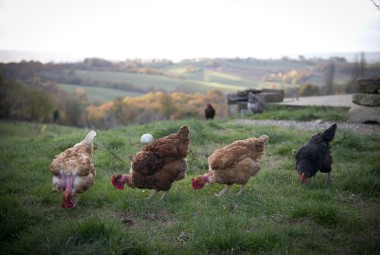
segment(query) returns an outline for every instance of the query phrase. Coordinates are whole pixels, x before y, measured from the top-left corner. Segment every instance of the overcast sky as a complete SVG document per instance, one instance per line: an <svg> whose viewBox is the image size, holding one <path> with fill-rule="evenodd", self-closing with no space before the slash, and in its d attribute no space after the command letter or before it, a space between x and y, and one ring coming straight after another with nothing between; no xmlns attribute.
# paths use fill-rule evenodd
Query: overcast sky
<svg viewBox="0 0 380 255"><path fill-rule="evenodd" d="M123 60L127 58L164 58L174 60L204 57L241 57L274 58L293 54L341 52L380 51L380 12L370 0L188 0L14 0L0 0L0 50L26 50L59 52L68 56L83 57L98 57L113 60Z"/></svg>

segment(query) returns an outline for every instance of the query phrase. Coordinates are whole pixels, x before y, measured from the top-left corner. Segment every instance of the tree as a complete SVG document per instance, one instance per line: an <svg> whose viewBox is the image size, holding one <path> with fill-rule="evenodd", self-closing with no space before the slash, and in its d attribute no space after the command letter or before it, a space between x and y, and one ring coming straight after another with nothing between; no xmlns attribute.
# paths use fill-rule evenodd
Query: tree
<svg viewBox="0 0 380 255"><path fill-rule="evenodd" d="M170 95L165 93L161 95L160 101L160 105L161 107L160 112L164 115L166 119L170 119L172 115L176 112L176 108Z"/></svg>
<svg viewBox="0 0 380 255"><path fill-rule="evenodd" d="M333 59L330 59L330 60L326 68L325 83L325 94L330 95L334 93L334 85L335 67L335 63Z"/></svg>
<svg viewBox="0 0 380 255"><path fill-rule="evenodd" d="M23 88L21 84L17 82L13 81L5 81L0 74L0 118L3 119L11 119L13 116L15 111L18 107L22 98Z"/></svg>
<svg viewBox="0 0 380 255"><path fill-rule="evenodd" d="M298 91L299 96L313 96L318 95L319 91L319 87L315 85L311 84L305 84L301 85Z"/></svg>
<svg viewBox="0 0 380 255"><path fill-rule="evenodd" d="M76 126L82 126L83 124L85 112L85 106L79 97L75 95L71 95L66 98L64 106L65 112L64 118L64 122L69 125Z"/></svg>
<svg viewBox="0 0 380 255"><path fill-rule="evenodd" d="M356 92L356 80L359 78L364 76L365 74L366 65L365 56L364 52L361 52L360 55L360 60L358 60L358 55L355 56L355 62L352 69L351 79L350 80L347 84L346 91L346 93L350 94Z"/></svg>
<svg viewBox="0 0 380 255"><path fill-rule="evenodd" d="M46 92L40 90L36 88L27 88L24 94L25 96L25 102L23 105L23 118L33 121L41 122L46 121L51 121L53 114L54 109L56 108L56 104L52 96Z"/></svg>

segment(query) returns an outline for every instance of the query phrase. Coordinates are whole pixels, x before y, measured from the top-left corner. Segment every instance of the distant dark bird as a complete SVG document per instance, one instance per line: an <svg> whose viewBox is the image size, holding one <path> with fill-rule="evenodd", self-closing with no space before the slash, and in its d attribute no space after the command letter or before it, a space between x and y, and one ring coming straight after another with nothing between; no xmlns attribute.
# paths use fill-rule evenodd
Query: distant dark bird
<svg viewBox="0 0 380 255"><path fill-rule="evenodd" d="M261 101L254 93L250 92L249 91L248 98L248 102L247 106L249 110L250 110L254 113L262 113L264 109L264 105Z"/></svg>
<svg viewBox="0 0 380 255"><path fill-rule="evenodd" d="M215 115L215 111L216 112L214 108L213 108L211 104L207 104L207 106L205 110L205 117L208 121L208 119L213 119Z"/></svg>
<svg viewBox="0 0 380 255"><path fill-rule="evenodd" d="M334 124L331 126L322 133L317 134L312 136L311 140L300 148L295 152L296 168L297 171L300 176L302 183L308 182L308 178L313 177L313 183L315 183L315 176L318 171L328 174L328 182L331 183L331 171L332 159L330 151L329 144L334 138L337 126L338 125Z"/></svg>

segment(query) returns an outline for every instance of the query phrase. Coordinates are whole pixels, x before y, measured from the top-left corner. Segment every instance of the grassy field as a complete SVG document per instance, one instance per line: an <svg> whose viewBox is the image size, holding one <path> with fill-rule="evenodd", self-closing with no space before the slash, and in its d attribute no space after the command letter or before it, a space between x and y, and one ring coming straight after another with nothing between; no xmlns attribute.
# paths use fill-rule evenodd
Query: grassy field
<svg viewBox="0 0 380 255"><path fill-rule="evenodd" d="M340 107L311 106L305 107L290 106L271 104L267 104L264 112L260 114L256 114L246 115L246 118L259 119L287 120L302 121L312 121L316 120L333 121L339 121L343 122L348 120L348 108Z"/></svg>
<svg viewBox="0 0 380 255"><path fill-rule="evenodd" d="M61 195L51 192L51 177L49 166L54 156L84 138L87 130L52 125L0 122L0 213L1 237L0 254L255 254L379 254L380 228L380 172L379 165L380 135L362 135L339 128L332 144L333 166L333 183L327 186L327 176L319 173L315 185L302 185L295 170L292 152L306 142L315 132L271 126L236 125L230 120L200 121L202 120L187 120L131 126L106 131L98 130L94 143L94 162L97 172L92 189L83 195L76 208L69 210L60 208ZM111 174L128 171L131 156L141 149L140 136L147 132L159 137L175 132L185 123L191 130L191 150L187 158L189 169L185 179L174 184L165 200L146 200L151 191L135 189L115 190L110 181ZM190 178L207 171L207 156L217 148L224 146L237 139L242 139L267 133L270 138L264 157L261 161L262 169L256 177L250 180L245 193L237 197L238 186L233 187L228 194L220 199L212 196L225 187L217 184L210 185L198 191L191 189Z"/></svg>
<svg viewBox="0 0 380 255"><path fill-rule="evenodd" d="M120 90L108 88L92 87L67 84L58 84L56 85L67 93L74 93L77 88L81 88L85 90L87 97L88 101L92 103L95 102L99 102L103 103L111 101L115 98L117 97L121 97L123 98L127 96L131 97L140 96L144 94L139 93Z"/></svg>
<svg viewBox="0 0 380 255"><path fill-rule="evenodd" d="M146 88L152 88L156 90L162 90L168 92L176 91L189 92L198 92L203 93L208 91L212 89L217 89L227 93L228 92L234 92L237 90L242 90L246 88L239 85L226 83L214 82L210 82L198 80L186 79L180 79L172 78L165 76L157 75L153 75L134 73L111 72L101 71L76 71L77 76L82 79L88 79L104 81L122 82L126 82L133 85Z"/></svg>

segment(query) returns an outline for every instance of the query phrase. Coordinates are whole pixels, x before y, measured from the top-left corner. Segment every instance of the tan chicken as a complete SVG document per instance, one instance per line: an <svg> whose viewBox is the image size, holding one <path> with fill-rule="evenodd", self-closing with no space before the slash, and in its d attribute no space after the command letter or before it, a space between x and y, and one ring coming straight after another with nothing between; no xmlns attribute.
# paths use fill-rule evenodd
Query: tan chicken
<svg viewBox="0 0 380 255"><path fill-rule="evenodd" d="M93 183L93 177L97 174L92 162L93 140L96 135L96 131L92 131L87 134L85 139L79 143L75 144L72 148L67 149L63 152L56 156L50 166L50 170L53 175L52 186L53 191L59 191L63 193L63 201L61 207L64 208L73 208L79 200L79 194L84 192L90 189ZM74 194L78 194L75 202L73 202L73 198Z"/></svg>
<svg viewBox="0 0 380 255"><path fill-rule="evenodd" d="M252 138L236 141L227 146L213 152L208 158L209 170L207 174L202 175L192 178L192 187L195 189L201 189L207 183L215 183L224 184L228 185L216 196L221 197L231 188L233 184L238 184L242 185L238 194L243 193L250 178L258 173L261 167L258 161L263 155L265 150L264 145L269 139L268 135L263 135L258 138Z"/></svg>
<svg viewBox="0 0 380 255"><path fill-rule="evenodd" d="M131 167L128 174L120 174L112 176L112 183L114 187L120 190L124 189L124 184L127 184L130 188L149 189L154 189L153 193L147 198L152 198L156 196L159 191L165 191L161 198L162 199L166 196L174 181L184 179L187 169L186 157L189 151L189 144L190 140L189 135L189 130L188 126L182 126L178 132L155 140L150 144L146 146L134 156L131 163Z"/></svg>

